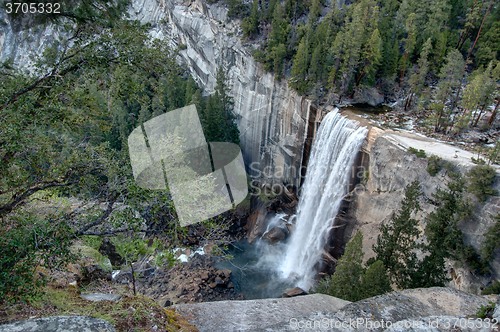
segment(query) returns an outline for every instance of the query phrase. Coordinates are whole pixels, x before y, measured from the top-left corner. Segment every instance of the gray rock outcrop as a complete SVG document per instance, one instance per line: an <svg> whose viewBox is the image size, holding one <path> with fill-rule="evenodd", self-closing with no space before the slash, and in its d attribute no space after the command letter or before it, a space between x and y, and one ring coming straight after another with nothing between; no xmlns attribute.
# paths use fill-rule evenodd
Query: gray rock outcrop
<svg viewBox="0 0 500 332"><path fill-rule="evenodd" d="M186 317L190 323L196 326L201 332L206 331L258 331L277 324L291 319L291 318L305 315L322 310L334 313L351 302L321 294L308 295L288 298L239 301L230 301L208 302L193 304L185 304L175 305L171 307L178 313Z"/></svg>
<svg viewBox="0 0 500 332"><path fill-rule="evenodd" d="M474 331L465 329L453 329L453 323L462 319L462 324L469 317L474 317L481 305L488 305L486 298L449 288L434 287L426 289L415 289L389 293L352 303L322 294L315 294L289 298L240 301L207 302L196 304L188 304L173 306L176 312L186 315L190 323L194 324L200 331L368 331ZM430 327L421 329L410 329L405 323L414 326ZM440 329L432 329L432 324L438 322ZM450 326L449 330L445 328L447 322ZM476 331L490 331L485 329L477 329ZM398 323L403 327L398 329Z"/></svg>
<svg viewBox="0 0 500 332"><path fill-rule="evenodd" d="M66 332L114 332L115 330L114 325L105 320L84 316L55 316L45 318L26 320L8 324L0 325L0 332Z"/></svg>

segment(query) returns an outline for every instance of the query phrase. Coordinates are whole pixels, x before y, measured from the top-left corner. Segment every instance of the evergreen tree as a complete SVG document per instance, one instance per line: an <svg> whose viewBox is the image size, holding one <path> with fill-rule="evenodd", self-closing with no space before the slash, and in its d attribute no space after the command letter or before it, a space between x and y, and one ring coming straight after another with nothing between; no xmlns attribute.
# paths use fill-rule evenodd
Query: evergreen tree
<svg viewBox="0 0 500 332"><path fill-rule="evenodd" d="M309 69L309 74L310 80L313 84L315 83L319 83L323 81L324 57L323 48L323 44L319 43L314 50L311 59L311 63Z"/></svg>
<svg viewBox="0 0 500 332"><path fill-rule="evenodd" d="M428 215L426 219L427 225L425 231L429 245L429 250L435 257L450 258L457 260L461 259L464 252L464 247L462 237L462 232L457 228L457 223L467 217L471 214L471 208L469 203L464 200L465 180L459 172L448 172L450 179L445 190L439 189L433 196L437 206L435 210Z"/></svg>
<svg viewBox="0 0 500 332"><path fill-rule="evenodd" d="M361 298L368 298L379 295L387 293L392 291L390 280L387 274L384 264L378 260L371 264L362 276L361 284L360 288L362 293Z"/></svg>
<svg viewBox="0 0 500 332"><path fill-rule="evenodd" d="M221 108L219 102L218 92L213 96L209 96L206 102L206 107L204 113L204 118L206 122L206 126L204 129L205 136L208 142L222 141L222 132L224 124L224 120L222 117Z"/></svg>
<svg viewBox="0 0 500 332"><path fill-rule="evenodd" d="M258 33L259 19L259 0L253 0L250 11L250 15L246 17L242 20L241 26L243 30L243 36L246 37L250 37Z"/></svg>
<svg viewBox="0 0 500 332"><path fill-rule="evenodd" d="M344 253L338 261L334 274L329 279L328 277L318 289L319 292L323 292L329 295L350 301L357 301L362 298L362 293L360 279L363 272L362 264L363 256L362 247L363 235L359 231L347 245Z"/></svg>
<svg viewBox="0 0 500 332"><path fill-rule="evenodd" d="M388 271L390 277L397 286L403 289L410 287L417 264L417 258L415 252L417 248L416 241L420 234L418 227L419 221L411 217L421 210L419 200L421 193L421 187L418 181L414 181L405 188L405 195L402 202L400 210L392 215L391 220L388 224L382 224L380 229L381 233L377 239L377 244L372 247L376 255L376 259L381 261Z"/></svg>
<svg viewBox="0 0 500 332"><path fill-rule="evenodd" d="M365 272L362 266L362 262L364 254L362 248L363 236L361 232L358 232L347 245L344 253L339 260L333 275L325 278L317 285L316 292L326 294L353 302L370 297L383 294L392 290L390 284L390 280L387 275L385 267L381 261L377 261L370 265Z"/></svg>
<svg viewBox="0 0 500 332"><path fill-rule="evenodd" d="M456 50L451 50L447 56L445 65L442 67L439 75L440 79L438 86L437 98L442 105L446 106L446 103L453 91L459 87L462 75L461 72L464 65L463 57L460 52ZM446 107L443 107L442 111L437 114L435 122L434 131L440 130L443 126L447 126L449 123L449 118L442 119L445 112Z"/></svg>
<svg viewBox="0 0 500 332"><path fill-rule="evenodd" d="M301 94L305 94L308 89L307 73L307 69L309 64L309 54L307 37L305 35L301 41L299 45L298 50L293 60L293 67L292 67L290 84Z"/></svg>
<svg viewBox="0 0 500 332"><path fill-rule="evenodd" d="M425 43L421 53L420 58L418 62L416 72L411 75L409 79L410 89L410 93L406 101L405 106L405 110L411 107L412 101L415 96L419 97L424 89L425 81L428 71L428 57L432 47L431 38L429 38Z"/></svg>
<svg viewBox="0 0 500 332"><path fill-rule="evenodd" d="M469 171L466 175L470 183L466 190L475 195L480 202L485 202L488 195L497 195L497 191L490 187L490 186L494 181L496 174L496 172L494 168L488 165L477 165Z"/></svg>
<svg viewBox="0 0 500 332"><path fill-rule="evenodd" d="M481 245L481 256L483 262L487 262L492 261L493 255L500 245L500 212L495 217L491 216L495 219L494 225L490 227L484 235L485 239Z"/></svg>
<svg viewBox="0 0 500 332"><path fill-rule="evenodd" d="M320 0L313 0L311 5L310 8L308 18L308 25L315 27L319 17L321 10L321 5Z"/></svg>
<svg viewBox="0 0 500 332"><path fill-rule="evenodd" d="M498 79L494 73L493 62L490 63L485 70L479 69L477 70L471 75L473 78L464 91L462 98L462 106L464 107L464 111L462 115L465 119L461 122L469 122L476 127L486 107L490 105L493 101L494 93L496 89L496 82ZM471 113L466 113L468 109Z"/></svg>

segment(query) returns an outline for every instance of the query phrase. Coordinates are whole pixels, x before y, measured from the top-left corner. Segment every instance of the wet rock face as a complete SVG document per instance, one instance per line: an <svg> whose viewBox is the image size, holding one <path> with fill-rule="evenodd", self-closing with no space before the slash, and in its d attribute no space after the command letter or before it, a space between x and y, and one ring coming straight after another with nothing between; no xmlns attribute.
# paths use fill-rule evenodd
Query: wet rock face
<svg viewBox="0 0 500 332"><path fill-rule="evenodd" d="M153 25L152 37L167 38L174 48L182 44L187 48L180 51L178 58L208 95L214 93L217 69L220 65L226 70L235 104L234 109L237 119L243 156L247 170L252 178L262 184L285 184L299 187L304 145L309 124L311 103L289 88L285 80L275 81L273 73L267 73L256 63L251 54L252 45L244 46L241 39L242 31L237 21L226 22L228 8L215 4L208 5L199 0L190 2L179 0L133 0L129 18L139 20L143 23L149 22ZM32 42L24 41L22 33L15 33L9 25L0 26L0 61L13 56L20 65L28 64L28 54L31 50L41 55L44 46L54 43L62 34L51 27L41 31L32 33ZM6 13L0 13L0 19L6 20Z"/></svg>
<svg viewBox="0 0 500 332"><path fill-rule="evenodd" d="M286 226L276 226L263 235L262 239L264 239L268 240L271 245L272 245L278 242L283 241L285 240L288 234L288 230Z"/></svg>

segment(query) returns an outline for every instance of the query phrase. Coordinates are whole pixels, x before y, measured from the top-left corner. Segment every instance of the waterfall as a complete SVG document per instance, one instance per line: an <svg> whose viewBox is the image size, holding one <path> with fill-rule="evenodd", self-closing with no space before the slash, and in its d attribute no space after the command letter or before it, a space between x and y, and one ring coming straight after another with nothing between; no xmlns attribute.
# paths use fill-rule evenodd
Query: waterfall
<svg viewBox="0 0 500 332"><path fill-rule="evenodd" d="M326 115L319 128L312 149L297 211L295 227L286 249L285 254L279 269L285 278L293 278L298 286L306 290L310 289L315 273L314 265L321 259L322 251L339 209L342 198L347 194L351 170L356 155L367 133L367 129L363 127L358 127L358 123L341 116L337 109Z"/></svg>

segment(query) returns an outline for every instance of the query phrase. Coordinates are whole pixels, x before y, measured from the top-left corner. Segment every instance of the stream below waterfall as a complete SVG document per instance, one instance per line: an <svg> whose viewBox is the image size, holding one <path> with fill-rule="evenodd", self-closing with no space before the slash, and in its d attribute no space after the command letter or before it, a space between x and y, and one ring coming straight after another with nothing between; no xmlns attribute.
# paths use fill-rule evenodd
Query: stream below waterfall
<svg viewBox="0 0 500 332"><path fill-rule="evenodd" d="M244 241L236 243L229 249L233 259L229 261L221 261L216 264L216 268L226 268L232 270L232 280L237 291L243 294L248 299L280 297L285 290L298 286L307 291L314 285L314 279L317 274L318 263L340 207L341 201L348 191L350 175L354 160L368 130L364 127L360 127L358 123L343 116L336 110L327 114L320 125L313 144L306 173L306 178L302 187L296 214L287 219L285 214L269 213L266 218L266 227L263 236L252 245ZM285 241L272 244L265 238L265 233L277 227L294 229Z"/></svg>

